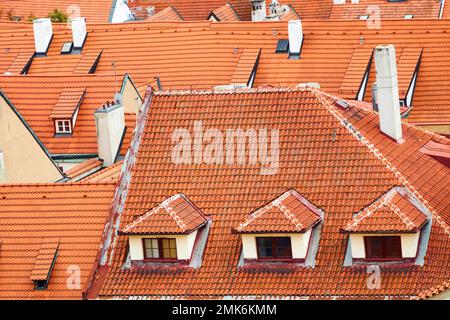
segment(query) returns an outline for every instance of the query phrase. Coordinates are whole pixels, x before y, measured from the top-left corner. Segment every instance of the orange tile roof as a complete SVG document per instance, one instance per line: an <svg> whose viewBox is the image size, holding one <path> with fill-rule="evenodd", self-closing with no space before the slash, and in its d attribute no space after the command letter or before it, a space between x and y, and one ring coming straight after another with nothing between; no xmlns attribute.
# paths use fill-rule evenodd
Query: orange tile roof
<svg viewBox="0 0 450 320"><path fill-rule="evenodd" d="M211 13L221 21L237 21L241 20L239 17L232 4L228 2L228 3L225 4L212 11Z"/></svg>
<svg viewBox="0 0 450 320"><path fill-rule="evenodd" d="M81 57L75 67L73 71L74 74L85 74L94 73L96 66L96 65L100 59L101 58L102 50L98 50L94 49L92 50L84 50L81 55Z"/></svg>
<svg viewBox="0 0 450 320"><path fill-rule="evenodd" d="M182 16L176 11L176 9L171 6L168 7L160 11L154 15L146 18L145 20L148 21L182 21L184 20Z"/></svg>
<svg viewBox="0 0 450 320"><path fill-rule="evenodd" d="M152 298L165 297L216 298L227 297L279 297L283 296L319 298L343 297L406 298L437 285L450 278L449 252L450 248L450 198L449 169L418 150L431 139L449 144L449 140L403 122L404 143L398 144L380 132L377 113L365 108L365 104L352 104L345 110L334 106L335 99L318 90L256 89L245 91L214 93L208 92L160 92L153 95L147 124L143 130L135 164L131 170L131 179L124 209L119 222L122 228L133 222L136 217L176 193L183 193L212 220L202 264L198 269L187 268L177 273L135 273L123 269L128 250L128 238L120 235L115 239L109 270L100 292L101 298L140 296ZM433 220L424 266L409 266L408 271L384 272L380 290L367 289L365 269L343 266L349 236L338 232L355 214L368 206L395 186L403 186L412 192L432 212ZM295 189L325 213L314 268L295 267L287 273L261 270L256 273L237 267L242 253L240 235L230 232L256 210L289 189ZM202 121L204 130L213 129L220 130L262 128L279 130L279 170L274 175L261 175L260 166L252 164L173 164L171 157L173 130L181 128L191 131L195 121Z"/></svg>
<svg viewBox="0 0 450 320"><path fill-rule="evenodd" d="M350 222L343 228L343 232L362 233L386 233L396 232L400 233L409 232L418 232L428 220L427 216L419 209L412 204L410 199L406 195L402 195L398 190L394 189L365 209L361 212Z"/></svg>
<svg viewBox="0 0 450 320"><path fill-rule="evenodd" d="M186 21L202 20L206 20L210 12L227 3L231 3L237 13L242 20L251 21L251 4L249 0L204 0L200 1L186 0L136 0L127 4L133 12L136 7L146 8L154 6L156 13L170 6L174 7Z"/></svg>
<svg viewBox="0 0 450 320"><path fill-rule="evenodd" d="M120 230L121 234L129 235L144 234L188 234L205 225L207 220L203 213L185 196L182 194L177 194L165 200L158 206L140 216Z"/></svg>
<svg viewBox="0 0 450 320"><path fill-rule="evenodd" d="M83 50L104 50L95 74L113 74L112 61L114 61L118 75L129 73L138 87L151 82L155 76L159 76L164 89L210 89L218 85L229 84L236 70L242 49L261 49L261 55L254 83L255 87L269 84L278 87L292 86L307 82L318 82L323 90L337 95L348 72L356 72L349 84L357 85L356 75L362 74L363 60L355 60L354 54L361 50L369 52L382 42L395 44L399 60L404 50L423 50L413 101L413 108L408 117L408 122L424 124L450 124L449 95L445 94L450 82L450 73L446 71L450 62L450 58L441 53L450 50L450 35L447 31L450 27L450 20L383 20L383 29L368 29L365 21L319 21L303 20L304 41L300 60L289 60L285 54L275 54L278 39L287 39L287 22L233 22L213 23L208 21L171 23L165 22L141 22L121 24L88 26L88 36ZM47 56L34 59L29 71L30 75L39 74L72 73L79 61L79 55L59 55L63 43L72 39L69 31L55 27L54 37ZM34 48L31 25L16 23L13 30L10 24L0 23L0 37L4 50L0 50L0 73L6 71L22 48ZM364 99L371 102L371 88L375 78L374 64L372 64ZM359 89L345 86L345 92L352 92ZM410 70L410 59L406 59L406 70ZM359 66L350 66L357 61ZM134 44L130 51L130 41ZM356 98L345 94L346 98ZM399 64L398 71L404 68Z"/></svg>
<svg viewBox="0 0 450 320"><path fill-rule="evenodd" d="M115 76L105 75L55 76L49 76L43 77L26 75L28 76L0 76L0 87L5 94L51 154L97 154L97 139L94 112L108 101L113 101L115 90ZM75 89L79 91L79 88L86 88L86 93L80 105L76 123L71 136L55 136L54 125L52 118L55 114L54 109L60 98L61 92L70 92ZM131 137L135 122L135 115L126 115L126 126L133 126L128 128L123 147L125 152Z"/></svg>
<svg viewBox="0 0 450 320"><path fill-rule="evenodd" d="M122 168L123 164L123 161L120 161L116 163L115 164L105 168L81 180L83 182L117 182L121 173Z"/></svg>
<svg viewBox="0 0 450 320"><path fill-rule="evenodd" d="M83 290L87 283L90 273L94 266L100 245L101 238L109 212L116 184L68 183L53 184L34 184L0 185L0 228L1 240L0 279L1 277L0 299L81 299ZM53 250L55 246L47 247L47 239L59 239L58 255L50 279L47 290L41 291L34 290L34 285L30 277L42 278L50 260L51 252L46 252L47 248ZM76 276L79 270L81 288L75 287L71 288L67 286L68 276L72 275Z"/></svg>
<svg viewBox="0 0 450 320"><path fill-rule="evenodd" d="M2 0L0 4L1 13L0 16L0 20L9 21L9 15L10 13L22 21L27 21L30 16L38 18L47 17L49 13L56 9L64 12L68 16L80 16L85 17L88 23L105 23L110 21L110 14L113 6L114 0L98 0L94 1L88 0L39 0L35 1L31 0Z"/></svg>
<svg viewBox="0 0 450 320"><path fill-rule="evenodd" d="M239 233L299 233L304 233L318 223L321 219L319 215L319 210L311 204L295 190L289 190L268 204L250 214L248 218L235 230Z"/></svg>
<svg viewBox="0 0 450 320"><path fill-rule="evenodd" d="M241 54L234 73L230 81L231 84L250 84L251 76L254 70L257 66L260 55L261 49L244 49Z"/></svg>
<svg viewBox="0 0 450 320"><path fill-rule="evenodd" d="M30 279L33 281L40 281L49 279L52 268L55 262L59 245L60 239L44 239L36 257L33 270L32 269Z"/></svg>
<svg viewBox="0 0 450 320"><path fill-rule="evenodd" d="M72 118L82 102L84 96L86 92L86 88L72 88L68 89L63 89L50 115L50 119L68 119Z"/></svg>
<svg viewBox="0 0 450 320"><path fill-rule="evenodd" d="M34 50L30 49L23 49L18 53L15 59L6 72L12 74L16 75L25 73L26 67L31 61L34 55Z"/></svg>
<svg viewBox="0 0 450 320"><path fill-rule="evenodd" d="M87 160L71 168L65 172L66 176L71 179L78 177L84 174L86 174L93 170L97 169L99 170L102 168L103 162L97 158L93 158L88 160ZM97 181L95 182L99 182L101 181Z"/></svg>
<svg viewBox="0 0 450 320"><path fill-rule="evenodd" d="M359 89L363 81L364 76L371 62L373 52L373 48L355 48L350 60L341 85L339 90L339 94L345 97L356 97Z"/></svg>

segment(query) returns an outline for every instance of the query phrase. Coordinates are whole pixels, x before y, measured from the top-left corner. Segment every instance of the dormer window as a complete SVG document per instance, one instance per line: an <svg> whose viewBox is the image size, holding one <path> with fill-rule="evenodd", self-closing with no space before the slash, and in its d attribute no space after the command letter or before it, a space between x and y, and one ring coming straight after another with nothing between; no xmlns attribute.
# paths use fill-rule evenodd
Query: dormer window
<svg viewBox="0 0 450 320"><path fill-rule="evenodd" d="M294 190L289 190L268 204L251 213L245 221L232 231L241 235L243 250L242 252L244 264L275 262L287 262L304 263L309 254L313 255L317 248L310 248L312 238L318 238L316 226L322 221L322 212L305 198Z"/></svg>
<svg viewBox="0 0 450 320"><path fill-rule="evenodd" d="M55 120L56 133L59 134L71 134L72 132L72 127L71 120Z"/></svg>
<svg viewBox="0 0 450 320"><path fill-rule="evenodd" d="M64 89L61 93L56 104L55 105L50 116L50 117L54 122L55 130L55 134L59 135L63 135L72 134L74 129L78 114L80 106L82 102L86 92L85 88L72 88L70 89Z"/></svg>
<svg viewBox="0 0 450 320"><path fill-rule="evenodd" d="M429 219L426 209L420 202L407 192L404 188L397 187L392 189L375 202L355 215L352 221L342 228L340 232L349 234L349 253L353 263L414 262L419 255L419 238L429 236L423 230ZM424 251L420 254L424 257Z"/></svg>
<svg viewBox="0 0 450 320"><path fill-rule="evenodd" d="M205 245L209 223L209 221L203 213L183 194L177 194L162 202L161 204L148 211L124 227L119 230L119 234L128 236L131 265L137 267L144 267L161 266L161 263L178 264L188 264L192 262L192 257L196 254L201 255Z"/></svg>

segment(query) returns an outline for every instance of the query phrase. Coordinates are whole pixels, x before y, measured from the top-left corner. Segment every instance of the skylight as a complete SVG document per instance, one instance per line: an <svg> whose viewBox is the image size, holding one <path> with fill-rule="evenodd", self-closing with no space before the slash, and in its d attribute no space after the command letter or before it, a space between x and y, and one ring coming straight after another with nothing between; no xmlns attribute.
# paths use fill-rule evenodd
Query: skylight
<svg viewBox="0 0 450 320"><path fill-rule="evenodd" d="M71 42L66 42L68 43L64 43L61 50L61 54L70 54L72 50L73 43Z"/></svg>
<svg viewBox="0 0 450 320"><path fill-rule="evenodd" d="M277 44L276 51L276 53L287 53L289 50L289 41L286 39L280 39Z"/></svg>

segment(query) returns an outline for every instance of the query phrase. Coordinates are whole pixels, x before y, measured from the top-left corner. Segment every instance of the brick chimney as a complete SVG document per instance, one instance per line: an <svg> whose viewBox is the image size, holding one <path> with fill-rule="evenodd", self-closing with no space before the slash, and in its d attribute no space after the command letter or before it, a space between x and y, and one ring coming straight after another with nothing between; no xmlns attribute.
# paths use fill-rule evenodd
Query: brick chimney
<svg viewBox="0 0 450 320"><path fill-rule="evenodd" d="M42 19L37 19L33 21L34 40L35 44L35 50L37 55L44 55L46 54L52 38L53 36L52 24L50 18L40 18Z"/></svg>
<svg viewBox="0 0 450 320"><path fill-rule="evenodd" d="M105 167L114 164L120 148L124 132L125 126L124 109L122 104L109 105L109 104L97 110L94 114L96 120L98 152L99 158L103 160L103 164Z"/></svg>
<svg viewBox="0 0 450 320"><path fill-rule="evenodd" d="M376 85L376 99L379 111L380 123L380 128L382 132L398 142L402 139L402 130L399 98L396 59L395 50L394 45L380 45L375 48Z"/></svg>

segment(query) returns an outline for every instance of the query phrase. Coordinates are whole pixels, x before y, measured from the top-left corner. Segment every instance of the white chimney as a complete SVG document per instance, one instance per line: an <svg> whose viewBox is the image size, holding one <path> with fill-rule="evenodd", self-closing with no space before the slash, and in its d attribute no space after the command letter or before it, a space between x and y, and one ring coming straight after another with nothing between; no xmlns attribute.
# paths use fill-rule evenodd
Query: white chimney
<svg viewBox="0 0 450 320"><path fill-rule="evenodd" d="M252 21L264 21L266 17L266 1L264 0L251 0L252 4Z"/></svg>
<svg viewBox="0 0 450 320"><path fill-rule="evenodd" d="M289 58L299 58L302 45L303 41L303 33L301 20L290 20L292 21L288 21L288 27L289 49Z"/></svg>
<svg viewBox="0 0 450 320"><path fill-rule="evenodd" d="M4 154L2 150L0 150L0 183L2 183L6 182L6 168L4 158Z"/></svg>
<svg viewBox="0 0 450 320"><path fill-rule="evenodd" d="M41 55L47 54L46 53L53 35L52 24L50 18L40 18L42 19L37 19L33 21L33 28L34 34L35 48L36 54Z"/></svg>
<svg viewBox="0 0 450 320"><path fill-rule="evenodd" d="M346 0L333 0L333 4L338 5L347 3L346 2Z"/></svg>
<svg viewBox="0 0 450 320"><path fill-rule="evenodd" d="M381 131L395 140L398 141L402 139L402 133L400 109L398 86L397 71L395 49L393 45L380 45L375 48L376 83L376 97L379 111L380 123L380 127Z"/></svg>
<svg viewBox="0 0 450 320"><path fill-rule="evenodd" d="M82 48L87 34L85 18L81 17L76 17L78 18L73 18L71 23L72 27L73 43L75 49L80 49Z"/></svg>
<svg viewBox="0 0 450 320"><path fill-rule="evenodd" d="M96 120L98 152L99 158L103 160L103 164L105 167L114 164L117 155L118 155L125 127L124 109L121 104L114 104L116 105L106 106L97 110L94 114Z"/></svg>

